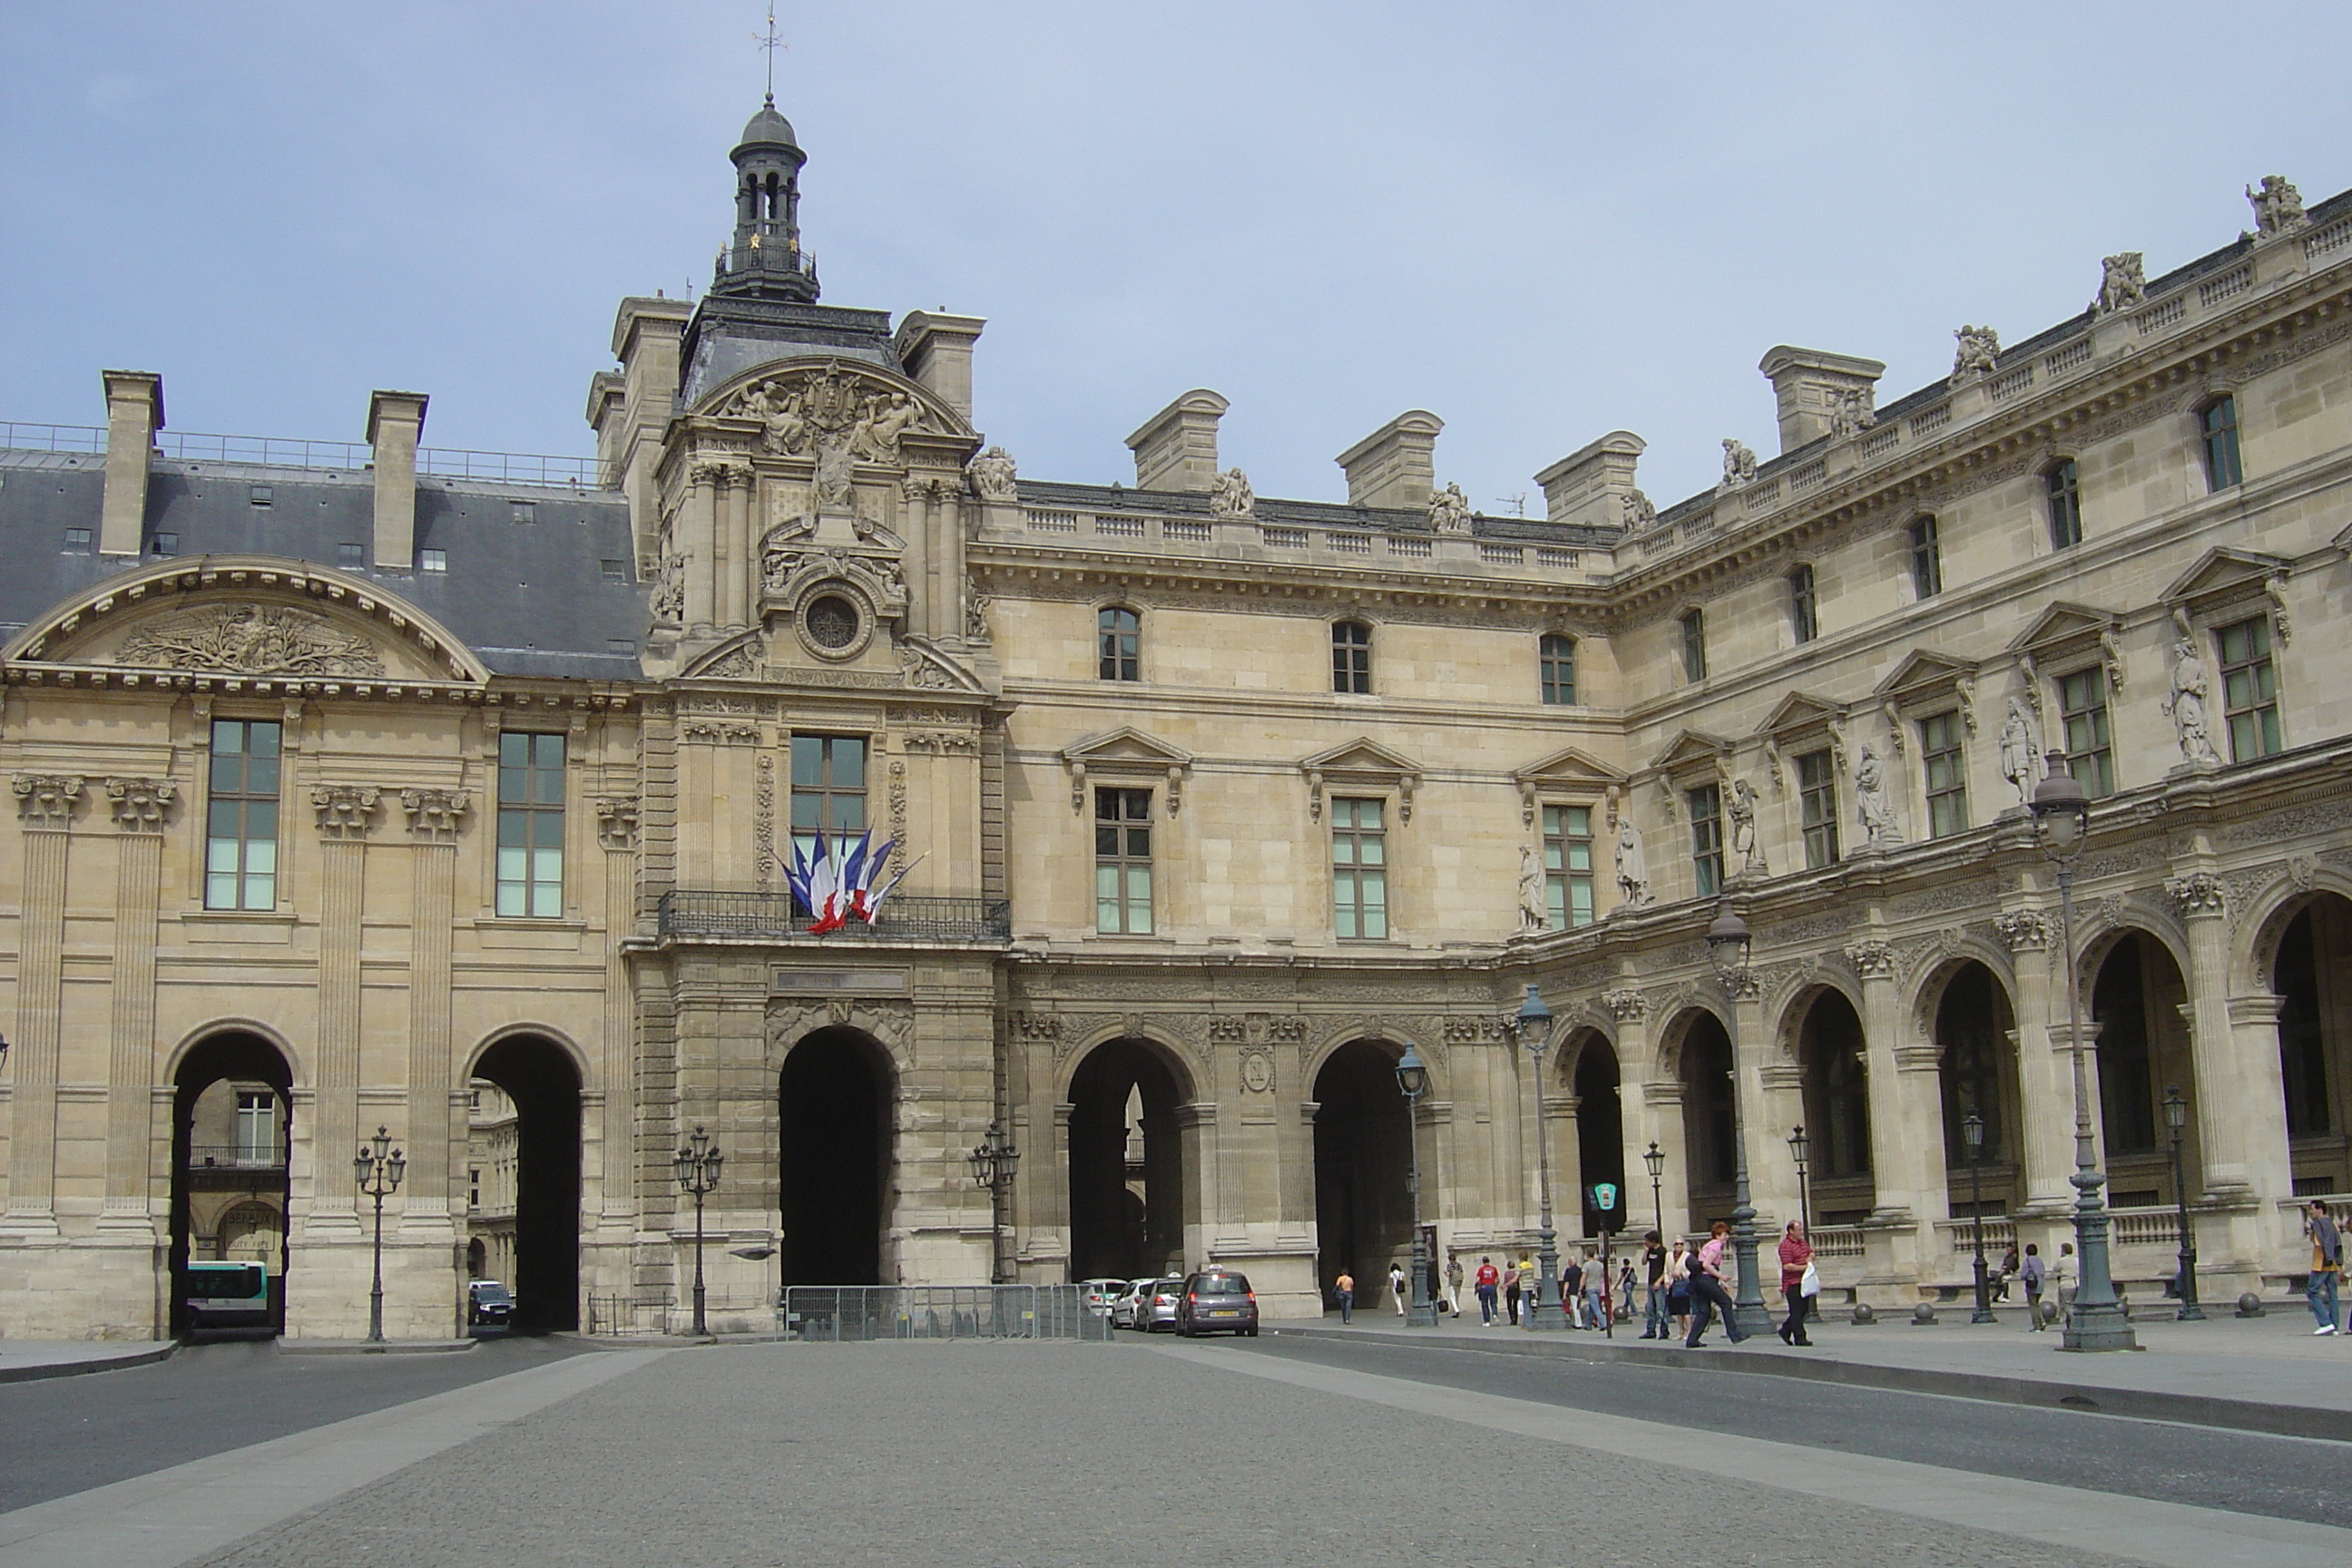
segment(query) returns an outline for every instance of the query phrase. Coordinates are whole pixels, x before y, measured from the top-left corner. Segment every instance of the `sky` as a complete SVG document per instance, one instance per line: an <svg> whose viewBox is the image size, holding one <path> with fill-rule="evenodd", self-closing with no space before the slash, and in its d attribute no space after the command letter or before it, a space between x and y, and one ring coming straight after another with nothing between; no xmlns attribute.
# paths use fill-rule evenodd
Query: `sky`
<svg viewBox="0 0 2352 1568"><path fill-rule="evenodd" d="M1949 372L1954 327L1989 322L2013 342L2084 309L2109 252L2144 250L2151 279L2252 226L2243 185L2282 173L2312 202L2352 185L2352 122L2335 63L2352 57L2352 5L2326 2L1608 5L1194 0L1173 5L781 2L775 93L806 151L802 219L831 304L981 315L975 422L1034 479L1133 483L1125 437L1180 393L1204 385L1230 398L1220 447L1264 495L1344 500L1336 455L1407 408L1442 417L1437 469L1487 512L1543 506L1534 473L1612 429L1646 439L1639 482L1662 507L1714 482L1724 436L1778 449L1763 352L1783 342L1884 360L1883 403ZM728 152L762 92L762 0L0 0L0 420L102 424L101 368L161 372L172 430L360 441L372 388L428 393L428 447L586 455L585 396L623 295L700 292L732 220Z"/></svg>

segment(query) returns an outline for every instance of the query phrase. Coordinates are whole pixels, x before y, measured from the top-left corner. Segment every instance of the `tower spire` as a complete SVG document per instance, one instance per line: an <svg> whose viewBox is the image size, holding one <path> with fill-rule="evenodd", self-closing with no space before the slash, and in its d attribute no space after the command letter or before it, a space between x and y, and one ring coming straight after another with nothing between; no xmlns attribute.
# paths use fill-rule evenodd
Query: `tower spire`
<svg viewBox="0 0 2352 1568"><path fill-rule="evenodd" d="M773 70L776 50L783 47L778 37L774 6L772 0L767 11L767 30L764 36L755 35L755 39L766 54L765 91L764 103L772 109L774 105L773 84Z"/></svg>

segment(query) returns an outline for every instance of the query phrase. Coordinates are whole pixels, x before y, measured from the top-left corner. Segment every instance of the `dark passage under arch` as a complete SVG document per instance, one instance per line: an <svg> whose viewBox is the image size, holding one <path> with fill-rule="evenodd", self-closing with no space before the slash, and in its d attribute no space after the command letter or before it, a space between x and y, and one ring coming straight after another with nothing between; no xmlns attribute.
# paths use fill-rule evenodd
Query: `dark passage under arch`
<svg viewBox="0 0 2352 1568"><path fill-rule="evenodd" d="M1142 1039L1108 1040L1090 1052L1071 1078L1069 1172L1072 1279L1133 1279L1184 1268L1184 1223L1182 1152L1176 1110L1185 1098L1184 1087L1159 1047Z"/></svg>
<svg viewBox="0 0 2352 1568"><path fill-rule="evenodd" d="M1413 1234L1408 1185L1411 1129L1408 1106L1396 1079L1397 1057L1379 1043L1360 1039L1342 1046L1323 1064L1315 1079L1314 1139L1319 1280L1326 1299L1343 1267L1356 1278L1358 1301L1380 1302L1391 1261L1409 1253Z"/></svg>
<svg viewBox="0 0 2352 1568"><path fill-rule="evenodd" d="M867 1285L882 1283L882 1235L892 1150L888 1064L879 1047L859 1030L836 1026L806 1036L788 1054L779 1076L782 1278L785 1285Z"/></svg>
<svg viewBox="0 0 2352 1568"><path fill-rule="evenodd" d="M502 1039L485 1051L472 1075L493 1083L514 1102L517 1117L514 1263L515 1331L542 1332L577 1330L579 1323L582 1133L581 1079L569 1054L553 1041L524 1034Z"/></svg>
<svg viewBox="0 0 2352 1568"><path fill-rule="evenodd" d="M268 1332L283 1331L284 1277L289 1262L286 1219L289 1205L290 1068L276 1047L259 1036L239 1032L209 1037L186 1052L174 1076L171 1180L169 1331L175 1338L190 1331L185 1280L197 1231L209 1229L218 1240L225 1220L261 1252L271 1277ZM247 1090L259 1101L246 1113L233 1100L199 1138L197 1111L208 1090L224 1084L268 1086Z"/></svg>

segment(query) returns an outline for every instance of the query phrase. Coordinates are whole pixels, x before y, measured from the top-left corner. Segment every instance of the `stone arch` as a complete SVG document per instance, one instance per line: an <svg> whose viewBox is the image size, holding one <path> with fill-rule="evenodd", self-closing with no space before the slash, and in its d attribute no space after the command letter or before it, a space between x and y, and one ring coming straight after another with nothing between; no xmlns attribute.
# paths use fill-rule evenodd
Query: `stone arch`
<svg viewBox="0 0 2352 1568"><path fill-rule="evenodd" d="M1703 1018L1709 1018L1727 1034L1729 1026L1727 1012L1711 999L1699 999L1686 993L1670 998L1666 1005L1655 1010L1654 1015L1666 1020L1654 1037L1652 1069L1654 1077L1671 1080L1681 1078L1681 1054L1690 1029Z"/></svg>
<svg viewBox="0 0 2352 1568"><path fill-rule="evenodd" d="M2181 1086L2194 1106L2200 1100L2188 1026L2180 1012L2189 1000L2187 957L2162 933L2129 923L2103 935L2097 952L2078 962L2085 994L2084 1016L2097 1028L2093 1047L2097 1073L2099 1124L2112 1206L2126 1208L2171 1203L2173 1193L2168 1136L2158 1103L2169 1085ZM2184 1171L2191 1188L2201 1187L2197 1117L2192 1115L2184 1134Z"/></svg>
<svg viewBox="0 0 2352 1568"><path fill-rule="evenodd" d="M580 1315L580 1248L586 1217L582 1214L585 1079L578 1047L557 1031L524 1024L502 1028L488 1037L468 1060L467 1079L493 1084L515 1108L516 1187L510 1247L514 1262L515 1326L520 1331L567 1331L577 1328Z"/></svg>
<svg viewBox="0 0 2352 1568"><path fill-rule="evenodd" d="M303 1069L301 1054L287 1036L274 1026L248 1017L226 1016L206 1021L189 1029L165 1056L163 1077L164 1082L175 1082L191 1053L213 1038L229 1035L250 1035L267 1043L287 1066L289 1088L310 1081Z"/></svg>
<svg viewBox="0 0 2352 1568"><path fill-rule="evenodd" d="M1970 933L1961 933L1949 948L1934 955L1922 964L1911 991L1910 1006L1906 1016L1914 1042L1934 1044L1936 1037L1936 1021L1945 991L1967 965L1973 963L1986 970L2013 1005L2016 984L2013 959L2006 951Z"/></svg>
<svg viewBox="0 0 2352 1568"><path fill-rule="evenodd" d="M1137 1019L1103 1025L1080 1037L1058 1066L1056 1087L1060 1099L1066 1103L1071 1098L1071 1087L1087 1058L1100 1047L1116 1041L1131 1040L1150 1047L1174 1075L1181 1103L1192 1103L1200 1098L1200 1077L1195 1071L1195 1058L1165 1032L1157 1031Z"/></svg>
<svg viewBox="0 0 2352 1568"><path fill-rule="evenodd" d="M1328 1293L1343 1268L1356 1278L1360 1300L1379 1301L1391 1264L1410 1263L1414 1218L1409 1178L1418 1131L1394 1074L1402 1046L1384 1038L1354 1033L1323 1052L1308 1082L1314 1106L1313 1146L1319 1286Z"/></svg>
<svg viewBox="0 0 2352 1568"><path fill-rule="evenodd" d="M976 443L977 436L967 419L934 394L908 377L870 362L819 353L765 360L722 381L704 393L687 413L696 416L727 418L742 416L729 407L758 384L791 376L832 375L875 384L878 389L908 395L949 437Z"/></svg>
<svg viewBox="0 0 2352 1568"><path fill-rule="evenodd" d="M782 1230L781 1275L783 1285L869 1285L886 1283L886 1239L891 1235L900 1077L888 1050L874 1035L850 1025L828 1024L799 1035L782 1053L775 1070L778 1116L778 1210Z"/></svg>
<svg viewBox="0 0 2352 1568"><path fill-rule="evenodd" d="M1869 1105L1871 1088L1862 1008L1843 987L1827 984L1813 986L1796 1001L1790 1043L1799 1075L1799 1095L1811 1143L1811 1209L1822 1224L1847 1223L1876 1207L1876 1154L1872 1145Z"/></svg>
<svg viewBox="0 0 2352 1568"><path fill-rule="evenodd" d="M2279 900L2260 923L2259 967L2275 1001L2282 1100L2294 1185L2300 1192L2344 1190L2352 1180L2352 1152L2344 1134L2352 1127L2352 900L2334 887L2317 885Z"/></svg>
<svg viewBox="0 0 2352 1568"><path fill-rule="evenodd" d="M502 1041L527 1036L554 1047L568 1059L584 1092L592 1087L594 1075L593 1059L568 1032L542 1023L517 1022L498 1026L485 1033L469 1052L464 1063L464 1077L470 1078L480 1076L478 1069L483 1058Z"/></svg>
<svg viewBox="0 0 2352 1568"><path fill-rule="evenodd" d="M1825 963L1816 963L1788 991L1769 1034L1783 1062L1801 1067L1798 1047L1800 1032L1815 1002L1825 994L1837 994L1859 1017L1864 1008L1858 980L1843 964L1835 969Z"/></svg>
<svg viewBox="0 0 2352 1568"><path fill-rule="evenodd" d="M1937 966L1919 989L1919 1037L1934 1049L1938 1068L1942 1161L1951 1214L1962 1214L1980 1184L1985 1213L2006 1213L2023 1196L2023 1105L2016 1030L2015 992L2008 977L1980 955L1954 956ZM1986 1123L1980 1166L1970 1172L1962 1122L1973 1112Z"/></svg>
<svg viewBox="0 0 2352 1568"><path fill-rule="evenodd" d="M1671 1017L1661 1036L1671 1076L1680 1082L1689 1230L1702 1233L1712 1220L1729 1216L1737 1157L1731 1037L1727 1020L1710 1006L1694 1005Z"/></svg>
<svg viewBox="0 0 2352 1568"><path fill-rule="evenodd" d="M900 1082L913 1068L911 1005L904 1002L840 998L771 1000L765 1015L763 1066L771 1073L781 1072L791 1053L807 1036L831 1028L847 1028L866 1037L887 1060L893 1082Z"/></svg>
<svg viewBox="0 0 2352 1568"><path fill-rule="evenodd" d="M1572 1135L1573 1148L1562 1150L1554 1168L1576 1182L1575 1194L1557 1194L1554 1208L1564 1213L1581 1213L1585 1237L1622 1228L1627 1213L1622 1062L1614 1042L1596 1026L1580 1023L1557 1052L1553 1092L1565 1094L1574 1110L1561 1131ZM1593 1188L1602 1183L1617 1188L1618 1199L1613 1208L1604 1213L1592 1201Z"/></svg>
<svg viewBox="0 0 2352 1568"><path fill-rule="evenodd" d="M275 1246L261 1247L270 1278L268 1329L275 1333L284 1327L284 1279L292 1259L286 1220L291 1207L290 1153L294 1136L310 1137L310 1130L293 1125L292 1062L269 1033L241 1024L213 1024L199 1031L173 1053L169 1194L169 1332L184 1335L192 1326L186 1305L186 1266L217 1251L220 1220L229 1213L267 1205L278 1222ZM237 1102L237 1084L256 1085L257 1111L267 1110L269 1125L259 1129L245 1120Z"/></svg>
<svg viewBox="0 0 2352 1568"><path fill-rule="evenodd" d="M1310 1088L1332 1057L1347 1046L1360 1042L1374 1044L1385 1049L1392 1061L1401 1058L1407 1044L1412 1046L1428 1071L1428 1088L1423 1101L1444 1101L1449 1098L1444 1048L1380 1020L1359 1019L1336 1030L1310 1053L1305 1064L1301 1079Z"/></svg>
<svg viewBox="0 0 2352 1568"><path fill-rule="evenodd" d="M2232 995L2274 989L2274 962L2284 930L2321 894L2333 894L2352 902L2352 878L2315 861L2299 859L2276 868L2273 875L2241 894L2233 888L2230 896L2234 906L2252 915L2233 921L2230 969Z"/></svg>
<svg viewBox="0 0 2352 1568"><path fill-rule="evenodd" d="M1129 1279L1181 1271L1193 1252L1199 1219L1192 1201L1190 1173L1201 1168L1192 1078L1181 1052L1140 1032L1118 1031L1075 1052L1063 1090L1067 1107L1066 1174L1070 1220L1069 1265L1073 1279Z"/></svg>

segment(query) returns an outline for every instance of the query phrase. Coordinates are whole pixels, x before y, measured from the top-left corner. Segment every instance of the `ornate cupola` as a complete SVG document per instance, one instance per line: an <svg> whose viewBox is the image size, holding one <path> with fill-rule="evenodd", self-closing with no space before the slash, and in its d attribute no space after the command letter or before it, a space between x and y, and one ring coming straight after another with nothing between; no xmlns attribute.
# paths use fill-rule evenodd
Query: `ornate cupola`
<svg viewBox="0 0 2352 1568"><path fill-rule="evenodd" d="M731 242L718 258L712 293L814 303L820 292L814 259L801 245L797 217L798 174L807 160L788 121L777 110L772 94L750 121L730 156L736 169L736 220Z"/></svg>

